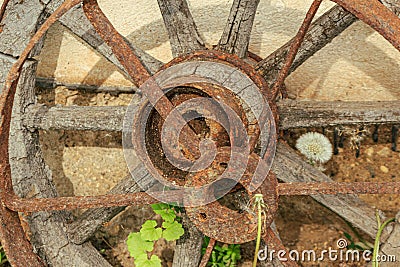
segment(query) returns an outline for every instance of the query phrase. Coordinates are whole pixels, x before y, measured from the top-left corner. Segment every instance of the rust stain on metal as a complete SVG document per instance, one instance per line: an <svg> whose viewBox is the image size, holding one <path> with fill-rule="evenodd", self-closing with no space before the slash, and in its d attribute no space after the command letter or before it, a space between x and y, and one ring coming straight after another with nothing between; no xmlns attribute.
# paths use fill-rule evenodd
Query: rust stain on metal
<svg viewBox="0 0 400 267"><path fill-rule="evenodd" d="M383 4L377 0L331 0L346 9L356 16L358 18L370 26L374 29L390 42L394 47L400 51L400 18L387 8Z"/></svg>
<svg viewBox="0 0 400 267"><path fill-rule="evenodd" d="M309 28L312 21L322 1L323 0L315 0L312 4L299 30L292 43L283 66L279 73L276 81L272 89L272 99L276 99L280 91L284 97L287 97L287 93L286 89L282 86L289 72L291 66L300 47L306 33Z"/></svg>
<svg viewBox="0 0 400 267"><path fill-rule="evenodd" d="M325 194L333 194L331 195L340 194L400 194L400 182L333 182L299 182L295 183L278 183L278 191L279 195L302 195Z"/></svg>
<svg viewBox="0 0 400 267"><path fill-rule="evenodd" d="M12 265L19 266L31 266L38 267L44 265L40 258L33 252L32 246L27 239L17 212L10 210L6 202L13 199L19 199L14 193L12 185L11 173L8 150L10 125L13 102L22 66L27 59L28 55L35 45L43 36L50 26L71 8L79 3L81 0L70 0L64 2L44 23L38 31L29 42L17 61L12 67L7 77L0 101L1 122L0 123L0 140L2 140L0 147L0 174L1 202L0 229L2 244L7 254L7 258Z"/></svg>
<svg viewBox="0 0 400 267"><path fill-rule="evenodd" d="M121 34L116 30L108 19L104 14L100 8L96 0L83 0L83 9L85 14L92 24L97 32L102 38L110 47L117 58L129 74L134 82L138 87L144 83L151 75L149 73L132 50Z"/></svg>
<svg viewBox="0 0 400 267"><path fill-rule="evenodd" d="M2 22L2 21L4 17L5 12L8 4L10 0L4 0L0 9L0 23L3 23ZM3 25L1 24L0 25L0 34L2 31Z"/></svg>
<svg viewBox="0 0 400 267"><path fill-rule="evenodd" d="M273 98L271 91L267 83L263 77L257 72L253 66L247 63L240 58L234 54L228 54L220 51L212 50L197 50L190 54L185 55L175 58L163 66L160 70L163 70L169 67L182 62L193 61L209 61L218 62L223 64L227 64L235 67L248 76L256 85L267 101L274 116L275 121L278 126L279 122L279 118L278 109L276 103ZM255 60L259 59L251 53L248 55Z"/></svg>
<svg viewBox="0 0 400 267"><path fill-rule="evenodd" d="M22 67L34 45L40 40L51 25L70 9L82 0L67 0L49 17L29 42L27 46L8 74L3 92L0 98L1 121L0 128L0 176L1 201L0 230L3 244L10 262L16 266L43 266L42 262L33 250L25 235L18 212L27 212L120 206L149 204L160 202L144 192L125 194L114 194L99 196L81 196L35 199L25 199L17 197L13 190L8 154L10 122L13 103L17 85ZM278 206L278 195L342 194L400 194L400 182L375 183L371 182L346 183L330 182L290 183L278 183L275 176L271 171L256 191L251 190L253 183L252 178L260 160L265 161L272 160L271 154L268 150L262 160L255 152L249 155L245 173L238 181L246 190L250 197L255 193L262 193L267 207L265 219L268 227L272 221ZM141 87L147 80L150 86L143 86L143 92L164 120L176 106L168 99L121 35L116 30L101 10L96 0L83 0L84 12L102 38L111 48L113 52L129 74L136 85ZM275 99L279 91L286 94L282 86L295 57L313 18L322 0L314 0L300 29L289 51L284 65L272 90L270 90L264 78L257 73L255 68L235 55L212 50L198 51L174 59L161 69L186 61L211 61L231 65L245 74L255 83L269 103L273 115L265 119L279 121ZM256 234L256 217L250 212L241 213L229 209L215 201L205 206L186 208L189 217L202 232L217 240L229 243L241 243L254 239ZM400 19L377 1L357 0L332 0L347 9L380 33L400 51ZM250 143L251 151L255 148L260 133L258 128L250 129L252 122L246 121L243 109L232 94L215 85L204 83L194 83L189 80L184 86L195 88L213 97L218 94L239 115L252 139ZM218 183L213 175L220 170L218 168L229 160L229 150L220 149L217 160L207 169L191 176L187 185L201 186L205 183ZM193 158L198 157L199 151L197 146L199 138L189 126L182 131L182 144ZM284 249L283 245L269 226L263 238L275 250ZM161 192L171 203L181 198L184 191L176 191L172 194L167 191ZM218 136L222 131L217 124L208 124ZM0 11L0 22L4 15L8 0L5 0ZM261 60L256 55L249 53L249 57L256 61ZM293 262L284 262L285 266L298 266ZM272 135L273 142L277 141L276 135ZM214 239L209 241L212 249ZM181 97L179 101L185 101L186 97ZM178 119L184 119L178 114Z"/></svg>
<svg viewBox="0 0 400 267"><path fill-rule="evenodd" d="M204 254L199 265L199 267L206 267L210 257L215 245L216 241L215 239L211 238L210 237L208 245Z"/></svg>
<svg viewBox="0 0 400 267"><path fill-rule="evenodd" d="M222 205L218 201L214 201L204 206L194 207L186 207L186 211L188 216L198 229L208 236L222 242L234 244L243 243L256 239L257 231L257 219L255 213L251 213L247 211L243 212L232 210ZM241 158L246 166L246 170L243 176L239 179L238 183L241 184L251 199L253 194L259 193L263 194L266 208L265 224L269 226L272 222L278 206L277 181L276 177L271 171L261 185L254 193L250 191L251 182L254 174L259 163L259 156L253 152L249 158L245 157ZM190 186L200 186L206 183L214 183L216 186L209 188L214 191L209 194L217 198L221 189L226 181L219 179L220 173L226 170L220 168L219 163L229 163L230 150L224 149L218 152L216 163L209 168L194 175L191 180ZM242 233L237 236L237 232ZM231 176L228 172L227 177Z"/></svg>

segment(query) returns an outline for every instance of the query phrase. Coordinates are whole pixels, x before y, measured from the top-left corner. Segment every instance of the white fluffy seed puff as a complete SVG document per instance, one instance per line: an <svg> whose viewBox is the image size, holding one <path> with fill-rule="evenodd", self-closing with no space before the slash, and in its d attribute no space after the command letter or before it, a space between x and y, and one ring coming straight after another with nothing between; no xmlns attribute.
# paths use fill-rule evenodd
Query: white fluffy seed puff
<svg viewBox="0 0 400 267"><path fill-rule="evenodd" d="M333 149L331 144L329 140L325 135L315 132L309 132L300 136L296 142L296 148L312 162L323 163L328 162L331 158L333 153Z"/></svg>

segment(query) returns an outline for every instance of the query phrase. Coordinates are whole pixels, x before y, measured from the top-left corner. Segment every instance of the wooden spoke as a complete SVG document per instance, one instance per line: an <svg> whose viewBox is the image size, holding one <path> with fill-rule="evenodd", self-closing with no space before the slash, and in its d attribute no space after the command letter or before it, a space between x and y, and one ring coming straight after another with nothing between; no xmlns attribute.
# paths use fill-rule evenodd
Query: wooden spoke
<svg viewBox="0 0 400 267"><path fill-rule="evenodd" d="M35 86L44 89L54 89L60 86L62 86L70 90L76 90L81 91L87 93L117 93L115 94L122 93L133 93L137 92L137 87L133 86L129 87L125 86L116 86L92 85L79 83L79 84L72 83L68 83L60 82L53 78L41 77L36 77Z"/></svg>
<svg viewBox="0 0 400 267"><path fill-rule="evenodd" d="M81 6L77 6L60 19L61 24L71 31L75 35L81 39L115 65L122 71L127 75L126 71L118 60L112 52L110 48L95 30L93 26L90 22L85 15ZM153 74L164 64L147 53L137 47L125 38L126 41L129 45L136 55L141 61L148 71ZM56 7L56 2L52 2L47 8L47 12L52 13Z"/></svg>
<svg viewBox="0 0 400 267"><path fill-rule="evenodd" d="M197 30L196 25L191 14L186 0L158 0L158 2L165 26L167 30L169 37L173 56L175 57L192 51L197 50L205 49L204 43Z"/></svg>
<svg viewBox="0 0 400 267"><path fill-rule="evenodd" d="M93 235L95 231L99 229L102 224L111 220L112 218L125 209L125 207L114 207L110 208L106 208L90 209L86 211L82 214L67 227L67 234L69 238L73 243L77 244L81 244L85 242ZM139 192L140 188L130 174L123 179L114 187L109 191L109 194L115 194L123 192L126 193L130 193ZM143 172L146 177L147 171L143 167Z"/></svg>
<svg viewBox="0 0 400 267"><path fill-rule="evenodd" d="M278 103L280 118L280 129L284 129L304 127L321 127L335 125L369 124L380 123L397 123L400 119L399 109L400 101L381 101L383 102L361 101L356 102L354 101L345 102L337 101L301 101L285 100Z"/></svg>
<svg viewBox="0 0 400 267"><path fill-rule="evenodd" d="M316 127L340 125L370 124L389 123L397 123L400 119L400 115L397 111L400 105L400 101L393 101L371 102L361 101L357 102L353 101L346 102L336 101L305 101L285 100L278 103L280 118L280 129L298 128L305 127ZM62 107L48 107L37 105L29 108L25 114L23 122L26 127L34 129L50 130L54 129L63 130L90 130L121 131L126 108L125 106L102 106L90 107L84 106Z"/></svg>
<svg viewBox="0 0 400 267"><path fill-rule="evenodd" d="M356 196L354 195L311 195L315 200L327 207L349 222L353 225L367 233L370 237L374 237L377 231L375 215L375 211ZM280 180L284 182L309 182L313 181L324 182L332 182L332 180L320 171L302 160L300 156L297 155L296 151L285 144L279 143L277 149L276 155L272 169Z"/></svg>
<svg viewBox="0 0 400 267"><path fill-rule="evenodd" d="M374 210L354 195L311 195L314 199L335 212L346 220L365 232L370 236L374 237L376 233L376 223L374 214ZM285 144L279 143L272 171L276 173L279 179L284 182L308 182L312 181L331 182L333 181L323 173L301 159L294 150ZM86 240L104 223L108 221L122 210L119 206L118 207L106 208L93 209L85 213L68 227L68 235L74 243L79 244ZM181 247L175 252L181 260L179 260L179 266L189 266L181 263L182 259L193 259L193 251L196 251L201 241L198 230L189 230L190 240L190 242L185 242L179 243ZM109 193L124 193L133 192L133 190L139 190L133 179L128 176L112 189ZM196 259L196 264L200 261L200 256ZM187 265L189 260L184 261ZM188 226L188 229L194 229L193 228Z"/></svg>
<svg viewBox="0 0 400 267"><path fill-rule="evenodd" d="M201 251L203 239L203 235L195 226L189 219L186 214L183 214L182 221L184 228L185 233L176 243L176 248L174 252L173 267L181 267L190 266L197 267L200 261L201 257Z"/></svg>
<svg viewBox="0 0 400 267"><path fill-rule="evenodd" d="M48 130L60 129L69 130L94 130L117 131L122 131L123 118L124 118L126 107L116 106L107 106L91 107L85 106L63 107L52 107L50 108L38 105L31 108L26 114L24 121L24 125L29 128Z"/></svg>
<svg viewBox="0 0 400 267"><path fill-rule="evenodd" d="M242 58L246 57L247 52L249 44L250 36L253 24L254 19L259 2L259 0L234 0L230 12L227 22L222 35L220 39L218 44L217 49L223 51L236 54Z"/></svg>
<svg viewBox="0 0 400 267"><path fill-rule="evenodd" d="M338 5L336 5L317 19L312 24L306 35L302 44L290 69L289 74L295 70L309 58L333 40L337 36L358 19L355 16ZM275 51L270 55L257 64L256 69L262 74L271 87L273 85L282 66L288 52L293 39ZM400 4L395 0L385 0L381 2L398 16L400 16Z"/></svg>
<svg viewBox="0 0 400 267"><path fill-rule="evenodd" d="M289 74L292 72L314 54L321 49L358 19L340 6L337 5L323 15L318 18L311 26L304 39L302 44L290 69ZM282 66L288 52L293 39L292 39L260 62L258 64L256 68L264 77L271 87L273 85Z"/></svg>

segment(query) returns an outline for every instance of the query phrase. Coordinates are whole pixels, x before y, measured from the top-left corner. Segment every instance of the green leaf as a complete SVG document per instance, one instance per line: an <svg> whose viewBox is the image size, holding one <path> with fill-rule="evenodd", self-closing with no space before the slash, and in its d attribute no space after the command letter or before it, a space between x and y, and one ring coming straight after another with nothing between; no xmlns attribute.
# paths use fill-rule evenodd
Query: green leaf
<svg viewBox="0 0 400 267"><path fill-rule="evenodd" d="M175 211L167 204L163 203L158 203L160 204L155 204L151 205L155 213L160 215L163 219L164 221L169 222L173 222L176 217Z"/></svg>
<svg viewBox="0 0 400 267"><path fill-rule="evenodd" d="M140 267L161 267L161 261L158 256L154 255L153 254L149 260L147 256L148 255L143 254L136 258L135 259L134 264L135 262L135 266Z"/></svg>
<svg viewBox="0 0 400 267"><path fill-rule="evenodd" d="M147 220L142 226L140 231L141 237L144 240L154 241L160 239L162 235L162 229L160 228L154 228L157 226L157 222L154 220Z"/></svg>
<svg viewBox="0 0 400 267"><path fill-rule="evenodd" d="M154 243L150 241L144 240L142 239L141 234L142 233L137 232L134 232L130 233L126 242L127 243L128 251L130 252L130 256L136 258L141 255L146 254L146 251L152 251L154 247Z"/></svg>
<svg viewBox="0 0 400 267"><path fill-rule="evenodd" d="M157 204L152 204L151 206L154 211L157 210L169 209L170 207L170 205L165 203L155 203Z"/></svg>
<svg viewBox="0 0 400 267"><path fill-rule="evenodd" d="M168 241L171 241L179 239L184 233L184 230L181 224L175 221L171 222L164 222L162 225L163 229L164 227L165 229L162 234L162 237Z"/></svg>
<svg viewBox="0 0 400 267"><path fill-rule="evenodd" d="M352 241L352 239L351 235L346 232L344 232L344 236L345 236L347 240Z"/></svg>

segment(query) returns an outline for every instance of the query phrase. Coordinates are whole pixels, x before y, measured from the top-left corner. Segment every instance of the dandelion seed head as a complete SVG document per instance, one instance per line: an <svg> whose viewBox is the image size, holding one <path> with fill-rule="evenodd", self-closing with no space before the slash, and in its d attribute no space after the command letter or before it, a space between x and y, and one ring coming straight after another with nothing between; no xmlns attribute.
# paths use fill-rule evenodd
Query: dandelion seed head
<svg viewBox="0 0 400 267"><path fill-rule="evenodd" d="M324 163L331 159L333 153L333 149L331 144L329 140L325 135L315 132L310 132L304 134L300 136L296 142L296 148L304 155L310 160L315 162Z"/></svg>

